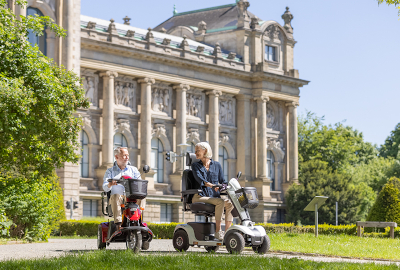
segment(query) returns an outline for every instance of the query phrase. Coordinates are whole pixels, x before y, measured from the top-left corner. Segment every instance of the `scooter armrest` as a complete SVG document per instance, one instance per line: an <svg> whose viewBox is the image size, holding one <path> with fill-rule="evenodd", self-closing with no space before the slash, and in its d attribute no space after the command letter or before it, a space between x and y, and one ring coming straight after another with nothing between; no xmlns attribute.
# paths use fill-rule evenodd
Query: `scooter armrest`
<svg viewBox="0 0 400 270"><path fill-rule="evenodd" d="M185 195L188 194L197 194L202 192L202 190L198 189L190 189L188 190L182 191L181 193Z"/></svg>

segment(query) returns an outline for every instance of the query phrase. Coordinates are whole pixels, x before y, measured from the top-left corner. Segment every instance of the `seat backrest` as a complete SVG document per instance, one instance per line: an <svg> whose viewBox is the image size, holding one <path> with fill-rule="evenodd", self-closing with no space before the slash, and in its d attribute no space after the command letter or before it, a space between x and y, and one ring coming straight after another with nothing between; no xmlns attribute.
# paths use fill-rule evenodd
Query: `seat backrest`
<svg viewBox="0 0 400 270"><path fill-rule="evenodd" d="M200 185L199 184L194 178L192 170L191 170L188 169L184 171L182 177L182 191L184 191L192 189L200 189ZM185 203L191 204L192 202L193 194L187 194L183 196Z"/></svg>

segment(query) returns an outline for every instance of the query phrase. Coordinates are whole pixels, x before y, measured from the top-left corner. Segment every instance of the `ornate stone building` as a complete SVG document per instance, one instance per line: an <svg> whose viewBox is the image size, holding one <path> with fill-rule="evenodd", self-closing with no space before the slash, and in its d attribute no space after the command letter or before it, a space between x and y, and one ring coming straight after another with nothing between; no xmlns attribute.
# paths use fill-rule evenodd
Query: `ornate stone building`
<svg viewBox="0 0 400 270"><path fill-rule="evenodd" d="M293 18L288 7L282 16L284 24L268 20L264 21L248 11L249 1L243 0L227 5L180 13L174 12L173 16L153 29L141 29L130 25L128 17L124 18L125 24L80 15L80 0L28 0L28 9L21 9L9 2L16 14L36 14L49 16L68 31L68 38L58 39L48 29L44 37L30 37L31 43L37 43L45 54L79 75L91 105L89 109L76 112L84 119L81 133L82 159L79 165L69 164L57 170L64 193L64 199L79 201L79 208L75 210L74 217L101 215L100 192L104 171L113 164L113 147L118 146L128 146L132 163L139 168L148 163L153 169L146 176L149 182L145 219L154 222L181 222L196 219L191 215L183 216L180 198L181 176L184 166L181 159L172 164L165 160L165 153L170 150L180 153L179 144L189 144L188 151L192 151L197 142L208 141L214 152L214 160L221 162L226 179L236 176L237 171L242 171L243 175L240 181L243 186L256 186L261 205L252 211L252 218L257 222L284 222L285 192L291 184L297 183L298 173L297 107L299 102L299 88L309 82L299 79L299 74L293 65L293 50L295 43L291 22Z"/></svg>

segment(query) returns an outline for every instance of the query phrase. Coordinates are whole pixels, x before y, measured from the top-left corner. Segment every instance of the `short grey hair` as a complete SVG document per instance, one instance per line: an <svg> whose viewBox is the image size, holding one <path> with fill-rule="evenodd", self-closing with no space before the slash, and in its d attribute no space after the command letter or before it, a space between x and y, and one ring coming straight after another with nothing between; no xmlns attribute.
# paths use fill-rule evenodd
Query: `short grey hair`
<svg viewBox="0 0 400 270"><path fill-rule="evenodd" d="M204 150L207 150L206 154L203 156L210 159L212 158L212 151L211 147L208 142L200 142L195 145L195 149L197 147L199 147Z"/></svg>
<svg viewBox="0 0 400 270"><path fill-rule="evenodd" d="M117 155L119 155L120 154L122 149L124 149L128 150L128 148L126 147L118 147L114 149L114 156Z"/></svg>

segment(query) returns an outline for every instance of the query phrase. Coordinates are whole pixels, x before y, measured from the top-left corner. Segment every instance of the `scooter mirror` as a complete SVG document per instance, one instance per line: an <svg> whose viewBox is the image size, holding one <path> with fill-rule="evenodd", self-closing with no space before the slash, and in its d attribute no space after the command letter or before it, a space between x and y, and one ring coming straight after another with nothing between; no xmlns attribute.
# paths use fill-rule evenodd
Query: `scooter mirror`
<svg viewBox="0 0 400 270"><path fill-rule="evenodd" d="M143 171L144 173L148 173L150 169L150 168L148 165L144 165L143 167Z"/></svg>
<svg viewBox="0 0 400 270"><path fill-rule="evenodd" d="M239 179L240 178L242 174L240 170L237 175L237 179Z"/></svg>

